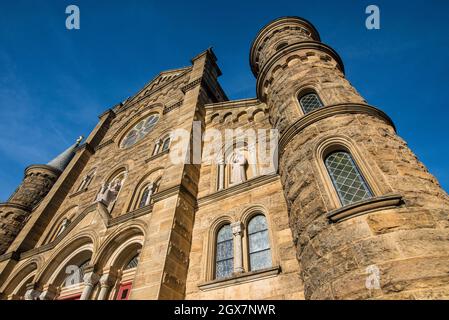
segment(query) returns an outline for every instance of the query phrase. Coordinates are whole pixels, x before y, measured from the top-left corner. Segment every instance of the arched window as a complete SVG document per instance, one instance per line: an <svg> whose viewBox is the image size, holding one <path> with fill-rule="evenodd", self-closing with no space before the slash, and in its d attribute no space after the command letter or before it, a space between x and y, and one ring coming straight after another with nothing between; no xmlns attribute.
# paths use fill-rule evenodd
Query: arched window
<svg viewBox="0 0 449 320"><path fill-rule="evenodd" d="M371 198L373 195L368 185L359 170L350 153L343 151L335 151L328 155L325 160L325 164L339 197L340 201L343 206L367 199Z"/></svg>
<svg viewBox="0 0 449 320"><path fill-rule="evenodd" d="M267 268L272 266L272 261L268 229L266 218L264 215L257 215L250 220L248 224L248 239L250 270L255 271Z"/></svg>
<svg viewBox="0 0 449 320"><path fill-rule="evenodd" d="M94 177L96 172L95 170L91 170L89 173L84 176L82 181L77 190L78 191L86 190L90 184Z"/></svg>
<svg viewBox="0 0 449 320"><path fill-rule="evenodd" d="M218 279L226 278L232 275L233 271L234 258L233 241L233 235L231 226L232 225L228 224L221 227L217 234L216 249L216 259L215 278Z"/></svg>
<svg viewBox="0 0 449 320"><path fill-rule="evenodd" d="M311 112L324 106L320 99L316 93L307 93L307 94L300 96L299 101L304 114L306 114Z"/></svg>
<svg viewBox="0 0 449 320"><path fill-rule="evenodd" d="M153 184L149 184L142 190L138 206L138 208L142 208L149 205L151 200L151 196L152 196L154 190L154 186Z"/></svg>
<svg viewBox="0 0 449 320"><path fill-rule="evenodd" d="M53 241L55 239L65 231L70 224L71 222L68 218L64 218L59 227L57 232L52 240Z"/></svg>
<svg viewBox="0 0 449 320"><path fill-rule="evenodd" d="M162 148L161 152L167 151L169 149L171 140L170 137L166 137L163 141L162 144Z"/></svg>
<svg viewBox="0 0 449 320"><path fill-rule="evenodd" d="M149 133L150 133L158 121L159 119L159 115L153 114L138 122L126 135L123 139L120 144L121 148L127 148L132 146L141 140Z"/></svg>

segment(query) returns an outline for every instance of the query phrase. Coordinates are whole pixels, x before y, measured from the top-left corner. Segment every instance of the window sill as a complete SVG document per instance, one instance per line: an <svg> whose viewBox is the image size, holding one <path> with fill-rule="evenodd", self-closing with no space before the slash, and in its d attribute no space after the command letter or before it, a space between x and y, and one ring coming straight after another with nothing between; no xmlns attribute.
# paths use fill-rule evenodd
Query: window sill
<svg viewBox="0 0 449 320"><path fill-rule="evenodd" d="M351 218L369 213L374 211L396 207L401 205L404 203L402 195L397 194L394 194L378 197L377 197L362 201L340 208L334 210L330 212L326 215L329 220L334 223L346 220Z"/></svg>
<svg viewBox="0 0 449 320"><path fill-rule="evenodd" d="M85 188L83 189L71 194L69 197L70 198L72 198L77 196L87 191L88 189L89 188Z"/></svg>
<svg viewBox="0 0 449 320"><path fill-rule="evenodd" d="M203 291L208 291L227 287L239 284L260 280L277 276L281 271L280 265L275 267L267 268L259 271L247 272L235 275L229 278L222 279L206 282L202 284L198 285L198 288Z"/></svg>
<svg viewBox="0 0 449 320"><path fill-rule="evenodd" d="M167 150L160 152L157 154L152 156L146 160L145 161L146 163L150 162L155 159L163 156L167 154L169 154L170 150L171 149L167 149Z"/></svg>

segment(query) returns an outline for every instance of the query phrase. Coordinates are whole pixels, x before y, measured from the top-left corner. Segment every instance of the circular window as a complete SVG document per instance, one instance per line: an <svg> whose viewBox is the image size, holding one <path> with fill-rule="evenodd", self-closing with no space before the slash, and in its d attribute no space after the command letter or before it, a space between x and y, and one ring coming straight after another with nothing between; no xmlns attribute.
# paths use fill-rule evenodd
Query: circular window
<svg viewBox="0 0 449 320"><path fill-rule="evenodd" d="M121 144L121 148L127 148L135 144L139 141L143 139L148 133L152 131L159 118L159 115L152 115L137 123L126 135Z"/></svg>

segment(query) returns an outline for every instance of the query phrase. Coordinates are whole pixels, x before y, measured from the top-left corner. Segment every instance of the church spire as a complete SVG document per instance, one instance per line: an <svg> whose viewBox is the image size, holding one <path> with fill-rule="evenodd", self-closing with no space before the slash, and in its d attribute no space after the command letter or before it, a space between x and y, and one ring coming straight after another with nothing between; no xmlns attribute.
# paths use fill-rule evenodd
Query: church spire
<svg viewBox="0 0 449 320"><path fill-rule="evenodd" d="M74 156L77 148L85 137L81 136L77 139L76 143L71 146L47 164L49 166L57 170L62 172L67 166L70 162Z"/></svg>

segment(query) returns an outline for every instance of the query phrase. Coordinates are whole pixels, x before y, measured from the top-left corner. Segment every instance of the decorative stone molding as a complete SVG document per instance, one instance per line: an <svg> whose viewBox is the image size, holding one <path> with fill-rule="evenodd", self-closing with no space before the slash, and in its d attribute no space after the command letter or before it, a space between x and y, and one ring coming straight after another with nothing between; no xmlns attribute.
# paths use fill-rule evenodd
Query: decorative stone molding
<svg viewBox="0 0 449 320"><path fill-rule="evenodd" d="M223 199L229 197L238 193L244 192L252 189L275 181L280 178L278 174L273 174L271 175L262 175L246 181L246 182L236 185L234 185L226 189L220 190L216 192L198 199L198 206L203 206L215 201Z"/></svg>
<svg viewBox="0 0 449 320"><path fill-rule="evenodd" d="M278 52L272 56L265 62L260 71L257 77L256 89L257 95L261 100L263 102L265 102L265 96L263 93L263 88L266 82L266 78L273 67L276 68L275 65L280 59L284 57L290 53L300 50L304 50L309 49L315 50L326 53L334 58L340 70L343 74L345 73L344 66L343 62L339 55L334 49L327 45L320 42L314 41L304 41L290 45L289 45Z"/></svg>
<svg viewBox="0 0 449 320"><path fill-rule="evenodd" d="M203 78L201 77L189 83L181 88L181 90L184 94L188 91L194 88L202 83Z"/></svg>
<svg viewBox="0 0 449 320"><path fill-rule="evenodd" d="M171 149L167 149L167 150L160 152L152 156L146 160L145 159L145 163L148 163L165 155L169 154L170 150Z"/></svg>
<svg viewBox="0 0 449 320"><path fill-rule="evenodd" d="M396 207L402 205L404 201L402 196L398 194L392 194L373 198L355 203L329 212L326 216L331 222L335 223L349 219L358 216L367 214L376 211L383 210Z"/></svg>
<svg viewBox="0 0 449 320"><path fill-rule="evenodd" d="M237 274L230 278L221 279L217 280L210 281L203 283L198 286L201 291L208 291L227 287L249 282L256 281L269 278L274 277L281 273L281 268L282 267L278 266L273 267L257 271L248 272Z"/></svg>
<svg viewBox="0 0 449 320"><path fill-rule="evenodd" d="M182 106L183 104L183 100L182 100L168 107L165 107L163 113L164 115Z"/></svg>
<svg viewBox="0 0 449 320"><path fill-rule="evenodd" d="M372 106L365 104L358 104L352 103L350 104L339 104L326 106L309 113L295 121L285 132L281 137L279 141L279 152L281 157L288 143L298 134L307 127L321 120L341 114L365 114L377 117L383 120L388 124L395 128L393 121L382 111Z"/></svg>

